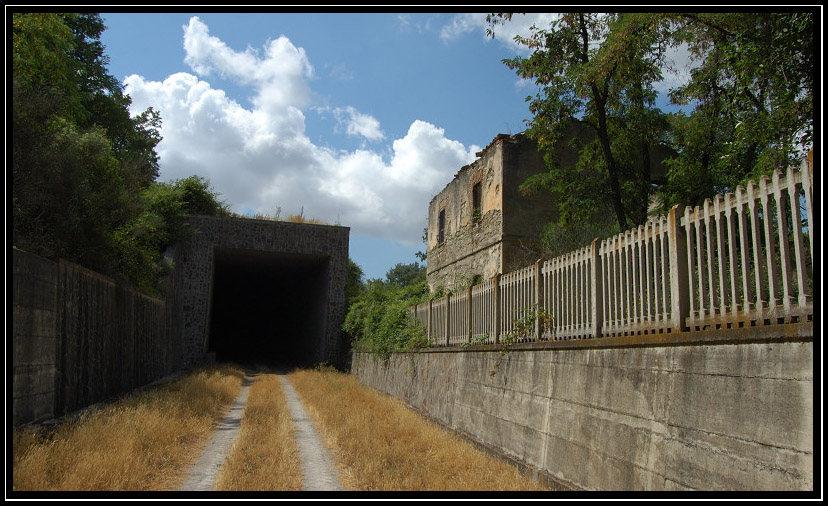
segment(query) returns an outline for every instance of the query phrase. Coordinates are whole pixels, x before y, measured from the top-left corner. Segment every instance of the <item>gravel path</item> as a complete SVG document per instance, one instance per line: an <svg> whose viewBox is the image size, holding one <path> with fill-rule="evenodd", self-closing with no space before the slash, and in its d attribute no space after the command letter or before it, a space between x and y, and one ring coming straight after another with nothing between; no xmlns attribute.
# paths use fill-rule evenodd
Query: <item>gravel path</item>
<svg viewBox="0 0 828 506"><path fill-rule="evenodd" d="M228 412L219 424L199 459L190 469L189 475L179 490L184 491L208 491L212 490L218 473L233 443L238 435L250 385L254 376L248 372L244 378L241 390Z"/></svg>
<svg viewBox="0 0 828 506"><path fill-rule="evenodd" d="M340 491L344 489L338 480L338 475L331 458L314 428L313 422L304 409L295 391L286 376L280 376L288 406L294 422L295 430L304 479L302 489L306 491Z"/></svg>
<svg viewBox="0 0 828 506"><path fill-rule="evenodd" d="M338 479L338 475L331 458L315 430L313 422L304 409L294 389L285 375L279 374L283 387L289 410L293 419L303 475L303 491L344 491ZM222 420L207 445L198 461L190 469L189 475L179 491L209 491L213 489L218 472L238 435L250 385L255 375L251 373L247 373L243 382L242 388L226 416Z"/></svg>

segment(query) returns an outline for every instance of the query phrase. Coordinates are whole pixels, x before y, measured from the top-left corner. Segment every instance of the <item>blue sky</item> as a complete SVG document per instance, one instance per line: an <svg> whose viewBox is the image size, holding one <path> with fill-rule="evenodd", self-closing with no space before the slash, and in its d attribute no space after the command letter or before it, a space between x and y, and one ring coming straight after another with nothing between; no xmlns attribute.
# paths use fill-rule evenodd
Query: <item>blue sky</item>
<svg viewBox="0 0 828 506"><path fill-rule="evenodd" d="M533 22L545 27L551 15L517 16L492 39L485 36L485 14L371 13L302 14L296 13L103 13L107 29L102 36L111 74L123 82L137 114L150 106L161 112L163 142L159 144L160 182L195 175L207 177L233 210L240 213L297 214L351 227L350 257L363 268L366 278L382 278L394 264L416 262L415 253L426 248L421 239L429 201L498 134L524 131L529 112L525 99L535 88L519 79L501 61L522 53L511 40L515 33L526 33Z"/></svg>

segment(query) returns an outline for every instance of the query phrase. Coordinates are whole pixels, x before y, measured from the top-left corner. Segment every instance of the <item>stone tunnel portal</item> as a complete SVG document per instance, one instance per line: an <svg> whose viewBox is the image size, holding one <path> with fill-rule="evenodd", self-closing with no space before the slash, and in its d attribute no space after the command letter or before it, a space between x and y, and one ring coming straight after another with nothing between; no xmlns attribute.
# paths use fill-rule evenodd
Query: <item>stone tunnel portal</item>
<svg viewBox="0 0 828 506"><path fill-rule="evenodd" d="M325 256L229 248L215 248L210 293L210 315L207 347L218 362L233 362L241 364L257 364L279 367L307 367L324 360L327 312L329 293L328 273L330 258Z"/></svg>

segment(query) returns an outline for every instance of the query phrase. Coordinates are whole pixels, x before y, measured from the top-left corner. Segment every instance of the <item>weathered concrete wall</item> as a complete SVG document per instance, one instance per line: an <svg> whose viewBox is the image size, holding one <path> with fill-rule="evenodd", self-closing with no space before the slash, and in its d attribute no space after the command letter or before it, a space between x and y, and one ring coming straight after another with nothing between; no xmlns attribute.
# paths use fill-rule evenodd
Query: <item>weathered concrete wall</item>
<svg viewBox="0 0 828 506"><path fill-rule="evenodd" d="M12 356L13 426L36 420L48 418L54 415L56 391L57 337L58 307L57 298L57 263L14 248L13 253L12 303L13 307L13 352Z"/></svg>
<svg viewBox="0 0 828 506"><path fill-rule="evenodd" d="M177 317L173 331L181 340L181 353L177 360L180 368L204 362L207 358L207 348L210 322L211 286L216 248L235 249L330 258L327 267L327 300L313 302L324 304L324 337L317 361L339 365L343 363L344 344L341 340L340 328L345 315L345 289L348 251L349 229L345 227L237 218L219 218L203 216L189 216L188 221L193 233L192 237L178 245L175 252L175 288L174 313Z"/></svg>
<svg viewBox="0 0 828 506"><path fill-rule="evenodd" d="M459 349L394 355L388 366L368 354L355 354L351 371L364 383L403 400L422 413L534 469L554 487L593 490L813 490L813 342L784 341L605 348L574 347L510 351L503 359L498 351L463 351Z"/></svg>
<svg viewBox="0 0 828 506"><path fill-rule="evenodd" d="M59 283L60 319L58 348L60 359L58 366L59 388L55 414L63 414L112 398L166 376L174 371L174 350L177 342L170 334L169 315L164 301L140 293L131 287L79 266L59 261Z"/></svg>
<svg viewBox="0 0 828 506"><path fill-rule="evenodd" d="M63 261L54 261L13 249L13 426L58 416L116 396L137 387L147 384L172 372L175 341L168 333L169 321L163 301L140 294L131 288L85 268Z"/></svg>

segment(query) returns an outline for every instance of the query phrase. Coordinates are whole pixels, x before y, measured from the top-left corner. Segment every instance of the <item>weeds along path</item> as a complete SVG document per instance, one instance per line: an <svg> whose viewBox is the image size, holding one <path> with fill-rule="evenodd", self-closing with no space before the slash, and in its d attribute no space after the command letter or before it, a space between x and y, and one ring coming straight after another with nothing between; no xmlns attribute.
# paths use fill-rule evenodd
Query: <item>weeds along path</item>
<svg viewBox="0 0 828 506"><path fill-rule="evenodd" d="M245 375L243 370L235 366L225 365L199 369L149 388L132 392L113 402L100 404L69 415L47 429L40 427L26 427L15 431L12 447L12 486L15 491L174 491L186 477L186 472L214 431L215 426L240 391Z"/></svg>
<svg viewBox="0 0 828 506"><path fill-rule="evenodd" d="M272 373L259 373L250 388L239 435L234 444L232 452L227 456L215 484L214 491L301 491L303 479L299 450L295 436L294 422L288 407L280 376Z"/></svg>
<svg viewBox="0 0 828 506"><path fill-rule="evenodd" d="M483 454L450 432L428 422L399 401L360 384L354 376L325 369L296 370L288 374L265 371L245 371L235 366L220 366L196 372L170 384L89 412L63 424L46 437L28 429L15 436L13 447L13 490L129 491L150 490L218 491L359 491L540 490L537 486L509 465Z"/></svg>

